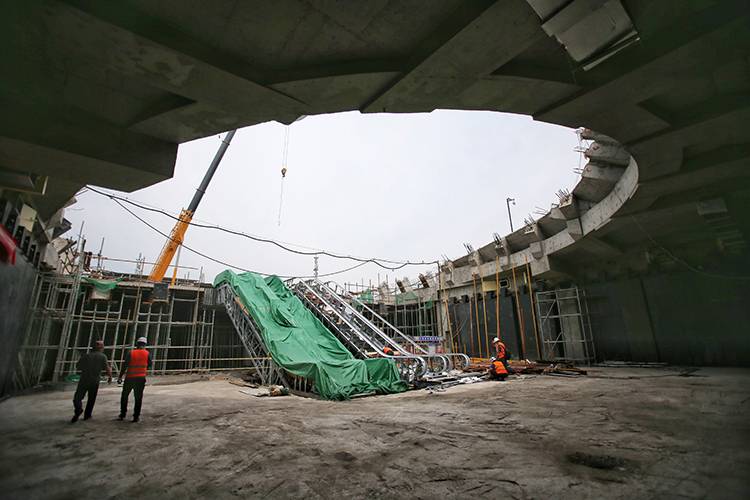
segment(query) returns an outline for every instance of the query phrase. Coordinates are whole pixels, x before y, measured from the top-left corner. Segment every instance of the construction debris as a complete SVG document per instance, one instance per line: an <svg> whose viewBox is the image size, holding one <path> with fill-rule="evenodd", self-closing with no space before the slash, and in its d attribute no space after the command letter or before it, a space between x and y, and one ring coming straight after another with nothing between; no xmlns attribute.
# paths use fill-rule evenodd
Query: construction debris
<svg viewBox="0 0 750 500"><path fill-rule="evenodd" d="M247 387L256 388L258 387L258 384L250 383L238 378L228 378L227 381L231 384L243 387Z"/></svg>
<svg viewBox="0 0 750 500"><path fill-rule="evenodd" d="M509 360L508 364L515 374L536 374L566 376L572 376L587 375L586 370L581 369L568 362L559 362L555 363L547 362L536 362L528 360ZM486 372L490 366L490 361L482 358L471 358L471 363L465 372Z"/></svg>
<svg viewBox="0 0 750 500"><path fill-rule="evenodd" d="M557 364L552 364L543 369L542 374L547 375L568 376L573 377L587 374L586 370L580 369L569 363L555 363Z"/></svg>
<svg viewBox="0 0 750 500"><path fill-rule="evenodd" d="M289 389L288 389L282 385L271 385L271 386L260 388L261 391L265 390L265 392L261 392L244 390L240 390L240 392L249 396L255 396L256 398L260 398L282 396L289 396Z"/></svg>
<svg viewBox="0 0 750 500"><path fill-rule="evenodd" d="M483 380L487 377L482 377L475 376L471 377L465 377L458 380L459 385L460 384L472 384Z"/></svg>
<svg viewBox="0 0 750 500"><path fill-rule="evenodd" d="M509 360L508 363L509 365L516 374L538 374L542 373L543 369L538 363L525 359L523 360Z"/></svg>

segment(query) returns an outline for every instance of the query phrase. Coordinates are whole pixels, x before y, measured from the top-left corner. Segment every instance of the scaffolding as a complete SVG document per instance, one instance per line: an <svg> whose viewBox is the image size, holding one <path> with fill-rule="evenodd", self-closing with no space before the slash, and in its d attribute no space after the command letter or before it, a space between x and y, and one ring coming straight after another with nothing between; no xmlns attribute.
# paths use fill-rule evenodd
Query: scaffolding
<svg viewBox="0 0 750 500"><path fill-rule="evenodd" d="M137 338L146 336L152 357L151 375L160 374L233 370L246 370L251 360L224 311L215 305L211 288L194 284L171 286L165 295L157 299L153 284L143 281L121 281L113 290L103 293L90 284L83 281L80 268L74 275L42 273L37 276L32 296L24 341L19 351L14 380L17 391L47 381L56 382L76 373L76 364L82 354L90 351L96 340L104 341L104 352L112 363L113 371L118 371L128 350L132 348Z"/></svg>
<svg viewBox="0 0 750 500"><path fill-rule="evenodd" d="M585 364L590 364L595 361L596 356L591 329L588 307L584 292L576 287L548 291L536 292L536 299L537 316L542 336L542 358L551 361L568 361Z"/></svg>

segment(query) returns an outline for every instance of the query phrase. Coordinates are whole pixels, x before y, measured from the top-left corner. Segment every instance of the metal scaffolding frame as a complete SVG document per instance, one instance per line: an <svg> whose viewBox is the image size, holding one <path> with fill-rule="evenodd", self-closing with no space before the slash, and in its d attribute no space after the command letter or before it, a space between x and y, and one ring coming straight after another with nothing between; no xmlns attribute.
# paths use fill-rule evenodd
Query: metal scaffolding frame
<svg viewBox="0 0 750 500"><path fill-rule="evenodd" d="M550 361L559 360L586 364L590 364L595 361L596 357L585 292L576 287L537 292L536 297L537 316L542 337L543 358Z"/></svg>
<svg viewBox="0 0 750 500"><path fill-rule="evenodd" d="M19 350L14 380L16 389L20 390L47 381L57 382L76 372L76 364L81 354L89 351L96 340L104 341L105 351L115 371L119 369L127 351L132 348L137 338L143 336L147 338L153 362L150 374L159 374L235 370L246 370L250 358L244 354L244 347L226 318L217 317L217 311L205 298L207 288L199 286L182 286L170 287L165 301L151 300L152 284L145 282L122 282L109 294L102 297L92 293L93 287L83 281L80 267L74 275L61 275L54 273L41 273L37 275L29 311L24 342Z"/></svg>
<svg viewBox="0 0 750 500"><path fill-rule="evenodd" d="M243 304L242 304L231 286L225 283L216 289L216 302L224 306L237 334L249 356L250 361L255 372L263 385L279 384L285 386L292 392L299 395L308 396L312 395L314 391L314 385L313 381L297 376L284 370L275 363L266 349L265 343L259 328Z"/></svg>
<svg viewBox="0 0 750 500"><path fill-rule="evenodd" d="M418 339L422 337L430 337L441 336L439 331L435 300L425 299L417 292L424 289L419 287L402 292L395 285L391 288L387 283L382 283L376 287L370 282L369 286L362 283L346 283L337 286L337 290L340 294L355 297L361 302L378 309L378 313L383 316L393 325L413 339Z"/></svg>

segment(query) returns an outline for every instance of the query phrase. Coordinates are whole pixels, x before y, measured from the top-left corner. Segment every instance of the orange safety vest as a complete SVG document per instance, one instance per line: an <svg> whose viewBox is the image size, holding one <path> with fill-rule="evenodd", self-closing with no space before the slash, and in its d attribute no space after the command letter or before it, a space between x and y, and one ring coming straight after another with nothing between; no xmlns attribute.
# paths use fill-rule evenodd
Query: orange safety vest
<svg viewBox="0 0 750 500"><path fill-rule="evenodd" d="M127 370L126 379L139 378L145 378L147 373L149 352L145 349L135 349L130 351L130 359Z"/></svg>
<svg viewBox="0 0 750 500"><path fill-rule="evenodd" d="M508 375L508 373L503 364L501 361L494 361L493 364L493 369L495 374L498 375Z"/></svg>
<svg viewBox="0 0 750 500"><path fill-rule="evenodd" d="M496 358L501 359L505 359L506 355L506 348L504 343L502 342L498 342L496 347L497 353Z"/></svg>

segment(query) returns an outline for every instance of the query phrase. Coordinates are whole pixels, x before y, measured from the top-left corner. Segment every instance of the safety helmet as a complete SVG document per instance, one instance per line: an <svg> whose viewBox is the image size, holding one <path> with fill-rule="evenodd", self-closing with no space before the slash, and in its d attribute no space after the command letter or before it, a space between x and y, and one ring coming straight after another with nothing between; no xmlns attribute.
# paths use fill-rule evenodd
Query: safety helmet
<svg viewBox="0 0 750 500"><path fill-rule="evenodd" d="M493 344L501 341L500 340L498 337L494 337L492 341Z"/></svg>
<svg viewBox="0 0 750 500"><path fill-rule="evenodd" d="M136 342L137 344L141 344L146 345L148 342L146 337L139 337Z"/></svg>

